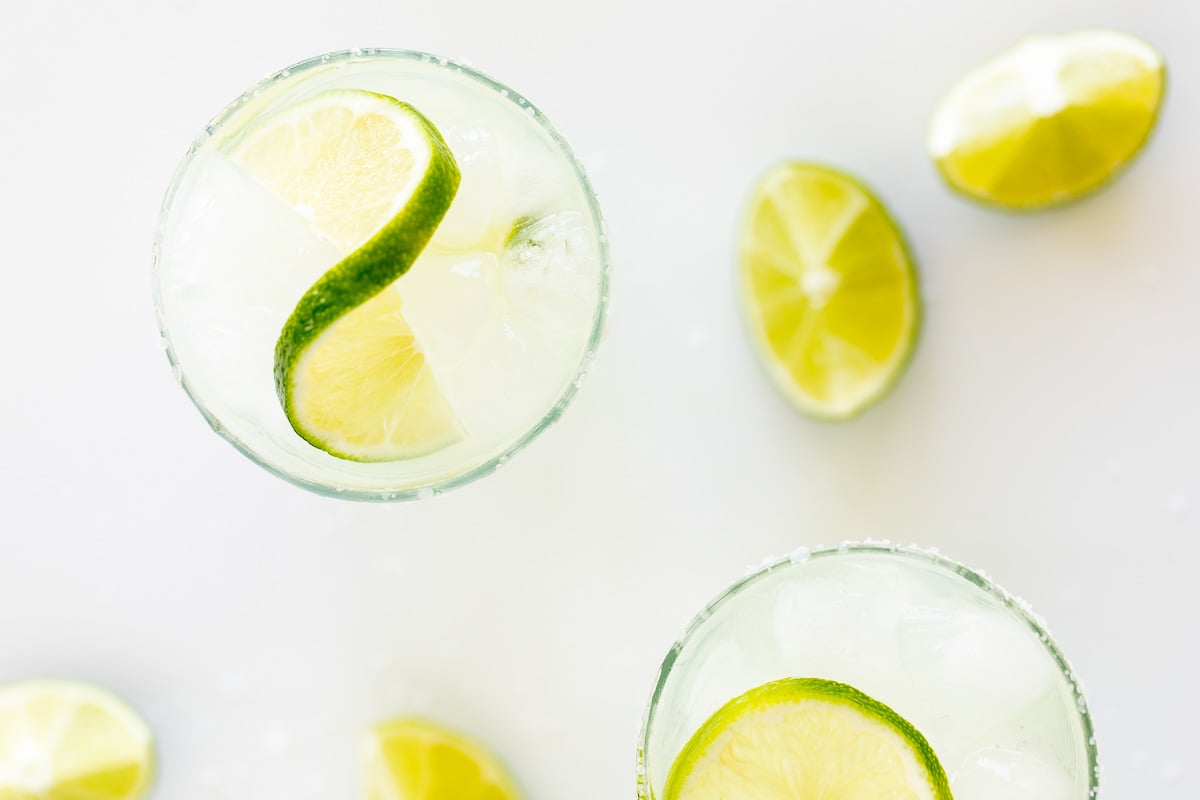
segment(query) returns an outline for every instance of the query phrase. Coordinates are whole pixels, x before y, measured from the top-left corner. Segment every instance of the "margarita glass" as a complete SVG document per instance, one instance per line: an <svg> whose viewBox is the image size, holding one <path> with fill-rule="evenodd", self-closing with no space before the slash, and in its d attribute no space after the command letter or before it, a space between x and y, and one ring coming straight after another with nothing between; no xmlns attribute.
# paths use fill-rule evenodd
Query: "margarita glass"
<svg viewBox="0 0 1200 800"><path fill-rule="evenodd" d="M604 226L593 191L568 145L540 112L521 96L466 65L420 53L396 50L355 50L316 57L268 77L239 98L206 127L179 167L164 201L155 247L154 291L160 329L178 380L215 431L261 466L303 487L323 493L367 500L406 500L459 486L496 469L558 418L581 383L601 335L608 290L608 256ZM455 428L453 434L402 457L356 460L315 445L299 433L280 399L276 343L301 297L351 249L310 222L307 208L287 205L231 157L249 135L318 97L345 97L348 93L409 105L428 121L452 154L462 178L444 217L412 266L379 295L395 292L402 298L404 323Z"/></svg>
<svg viewBox="0 0 1200 800"><path fill-rule="evenodd" d="M924 735L943 766L955 800L1086 800L1098 791L1098 769L1091 720L1077 679L1040 621L1025 604L978 573L926 550L871 543L812 550L802 549L735 584L700 613L664 660L644 720L638 752L638 792L640 800L662 800L671 769L695 732L727 701L772 681L794 678L821 679L847 684L891 708Z"/></svg>

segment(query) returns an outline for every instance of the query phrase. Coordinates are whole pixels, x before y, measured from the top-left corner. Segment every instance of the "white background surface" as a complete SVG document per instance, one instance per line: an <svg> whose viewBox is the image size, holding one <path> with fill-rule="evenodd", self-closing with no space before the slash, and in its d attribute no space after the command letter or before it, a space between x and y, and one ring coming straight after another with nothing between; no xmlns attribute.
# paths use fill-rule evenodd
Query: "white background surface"
<svg viewBox="0 0 1200 800"><path fill-rule="evenodd" d="M866 535L918 541L982 568L1036 605L1085 680L1096 717L1108 799L1192 800L1200 794L1195 563L1200 553L1200 258L1195 217L1200 168L1198 12L1174 0L1079 2L738 2L710 16L698 4L525 2L84 1L9 3L0 19L0 223L3 229L0 404L0 680L50 674L96 679L134 700L160 734L162 771L156 798L355 798L354 740L372 718L419 710L467 728L496 744L535 800L632 798L637 725L659 660L691 614L749 564L796 547ZM311 496L266 474L212 434L173 381L154 329L149 286L150 243L159 200L178 159L204 122L261 75L315 53L352 46L405 46L465 59L523 92L555 121L589 167L610 224L615 260L613 314L595 373L562 422L495 476L443 498L401 507L355 505ZM912 370L890 399L858 422L832 428L802 420L766 384L741 333L730 286L734 220L753 177L782 156L827 159L868 177L906 225L925 275L928 322ZM926 117L939 96L961 72L1028 32L1101 25L1145 35L1167 54L1172 91L1157 137L1135 168L1101 196L1059 212L1021 219L978 210L947 193L922 154Z"/></svg>

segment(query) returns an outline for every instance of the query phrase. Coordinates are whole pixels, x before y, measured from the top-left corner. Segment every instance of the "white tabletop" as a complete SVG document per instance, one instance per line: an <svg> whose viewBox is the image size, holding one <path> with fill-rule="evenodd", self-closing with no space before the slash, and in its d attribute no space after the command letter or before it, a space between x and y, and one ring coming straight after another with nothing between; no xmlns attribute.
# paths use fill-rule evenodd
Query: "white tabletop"
<svg viewBox="0 0 1200 800"><path fill-rule="evenodd" d="M693 612L750 564L798 546L869 536L920 542L984 569L1043 613L1086 683L1098 727L1107 798L1193 800L1200 793L1195 565L1200 551L1200 226L1195 222L1200 124L1197 7L1170 1L737 2L710 16L693 3L615 2L123 0L95 3L23 0L6 8L0 27L0 217L6 237L0 334L0 429L7 450L0 487L0 680L47 674L87 677L123 693L144 711L160 737L162 770L156 798L355 798L355 737L371 719L415 710L463 727L494 743L535 800L632 798L636 730L659 660ZM156 336L149 289L150 243L161 195L178 160L205 120L263 74L312 54L353 46L403 46L462 58L521 90L556 122L588 166L610 223L615 260L612 317L594 374L562 422L494 477L416 506L357 505L313 496L269 476L212 434L174 382ZM730 287L735 218L753 177L773 159L826 159L867 177L907 227L925 279L927 323L912 370L885 403L852 425L822 426L794 414L762 376L741 329ZM1172 92L1155 141L1131 171L1100 196L1056 213L1024 218L988 213L950 195L923 155L929 109L962 71L1029 32L1098 25L1124 28L1154 41L1168 56Z"/></svg>

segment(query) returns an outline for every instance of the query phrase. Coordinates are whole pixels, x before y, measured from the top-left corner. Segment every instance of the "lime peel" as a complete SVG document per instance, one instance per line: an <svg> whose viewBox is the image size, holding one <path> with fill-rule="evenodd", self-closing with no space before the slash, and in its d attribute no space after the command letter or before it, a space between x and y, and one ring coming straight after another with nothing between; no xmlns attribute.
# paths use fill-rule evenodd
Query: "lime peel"
<svg viewBox="0 0 1200 800"><path fill-rule="evenodd" d="M312 445L343 460L388 461L426 454L463 438L463 430L401 312L399 296L388 289L416 262L449 209L462 178L453 155L436 127L416 109L389 96L358 90L335 90L322 93L278 113L245 132L233 145L231 156L254 177L307 217L318 231L352 252L332 267L303 294L284 325L273 352L276 393L295 432Z"/></svg>

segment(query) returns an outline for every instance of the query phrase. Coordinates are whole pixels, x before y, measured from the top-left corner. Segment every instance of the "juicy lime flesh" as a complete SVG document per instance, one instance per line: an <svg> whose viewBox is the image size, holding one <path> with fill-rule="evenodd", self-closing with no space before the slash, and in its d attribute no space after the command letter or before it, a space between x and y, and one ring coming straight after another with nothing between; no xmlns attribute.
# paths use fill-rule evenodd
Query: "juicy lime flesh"
<svg viewBox="0 0 1200 800"><path fill-rule="evenodd" d="M152 739L144 722L122 702L95 687L61 681L38 681L0 688L0 800L133 800L143 795L153 772Z"/></svg>
<svg viewBox="0 0 1200 800"><path fill-rule="evenodd" d="M364 764L368 800L520 800L514 783L497 759L478 742L422 720L402 720L377 726L367 733L364 750Z"/></svg>
<svg viewBox="0 0 1200 800"><path fill-rule="evenodd" d="M937 111L931 132L931 147L940 170L952 186L977 199L1011 208L1037 208L1077 198L1106 182L1141 149L1155 125L1165 88L1165 73L1161 59L1148 46L1122 34L1104 33L1035 38L964 79Z"/></svg>
<svg viewBox="0 0 1200 800"><path fill-rule="evenodd" d="M918 731L888 707L847 685L820 679L788 679L766 684L731 701L698 730L673 764L664 787L663 800L726 800L734 797L773 800L951 800L946 775L931 748Z"/></svg>
<svg viewBox="0 0 1200 800"><path fill-rule="evenodd" d="M394 109L387 108L385 99L377 109L364 102L363 92L332 92L313 100L309 109L299 108L247 139L237 150L236 159L253 177L308 218L313 227L347 252L357 249L395 215L398 200L403 198L412 182L417 158L412 149L411 135L405 126L397 125Z"/></svg>
<svg viewBox="0 0 1200 800"><path fill-rule="evenodd" d="M744 233L740 266L747 314L752 333L774 378L801 409L822 417L843 418L853 415L883 394L903 368L915 336L918 319L916 274L898 229L879 202L859 183L825 167L786 163L770 171L753 198Z"/></svg>
<svg viewBox="0 0 1200 800"><path fill-rule="evenodd" d="M453 157L435 127L415 109L394 99L369 92L344 90L319 94L254 126L234 145L232 157L251 175L311 221L313 227L350 254L327 271L300 300L281 333L275 351L276 388L293 430L315 447L350 461L388 461L424 455L459 440L465 435L402 313L398 295L388 288L414 264L452 203L461 176Z"/></svg>
<svg viewBox="0 0 1200 800"><path fill-rule="evenodd" d="M379 449L392 456L399 453L418 455L459 440L463 434L460 423L441 391L412 331L403 315L400 295L390 288L338 319L300 358L295 369L295 388L292 399L294 412L333 451L365 455Z"/></svg>

